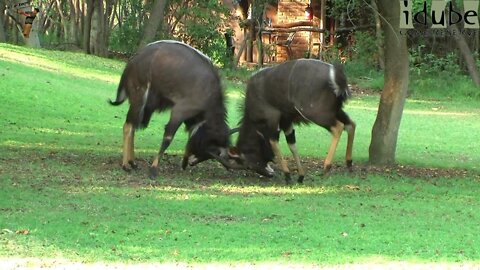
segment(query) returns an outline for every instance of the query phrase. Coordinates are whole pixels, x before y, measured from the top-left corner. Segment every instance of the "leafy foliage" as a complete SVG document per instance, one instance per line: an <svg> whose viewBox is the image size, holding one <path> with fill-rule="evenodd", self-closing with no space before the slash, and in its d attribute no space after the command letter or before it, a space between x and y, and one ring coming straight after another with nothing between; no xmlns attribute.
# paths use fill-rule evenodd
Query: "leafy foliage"
<svg viewBox="0 0 480 270"><path fill-rule="evenodd" d="M433 74L456 75L460 74L462 70L458 62L458 57L456 53L450 52L443 57L440 57L429 52L425 50L425 45L419 45L419 46L410 50L410 57L411 69L416 75Z"/></svg>
<svg viewBox="0 0 480 270"><path fill-rule="evenodd" d="M183 41L199 49L213 59L216 63L221 64L224 62L226 48L223 34L227 28L229 10L223 3L216 0L194 1L185 1L175 0L170 2L170 6L166 15L168 24L167 26L170 36Z"/></svg>
<svg viewBox="0 0 480 270"><path fill-rule="evenodd" d="M138 20L133 16L127 16L122 24L123 25L117 25L113 30L110 37L110 50L122 52L129 54L133 54L137 49L137 44L141 37L140 25L138 25Z"/></svg>
<svg viewBox="0 0 480 270"><path fill-rule="evenodd" d="M355 32L355 41L352 48L353 53L352 54L352 60L363 63L366 67L376 67L377 65L379 56L375 38L371 38L376 34L369 32Z"/></svg>

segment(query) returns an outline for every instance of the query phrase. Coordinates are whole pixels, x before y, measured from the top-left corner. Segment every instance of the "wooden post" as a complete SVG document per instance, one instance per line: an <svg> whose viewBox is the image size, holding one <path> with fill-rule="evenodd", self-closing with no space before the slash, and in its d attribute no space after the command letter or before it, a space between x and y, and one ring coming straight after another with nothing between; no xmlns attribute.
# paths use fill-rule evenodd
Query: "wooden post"
<svg viewBox="0 0 480 270"><path fill-rule="evenodd" d="M320 0L320 23L319 27L323 30L320 34L319 41L319 50L318 57L321 61L322 59L322 55L325 36L324 32L325 28L326 16L326 0Z"/></svg>

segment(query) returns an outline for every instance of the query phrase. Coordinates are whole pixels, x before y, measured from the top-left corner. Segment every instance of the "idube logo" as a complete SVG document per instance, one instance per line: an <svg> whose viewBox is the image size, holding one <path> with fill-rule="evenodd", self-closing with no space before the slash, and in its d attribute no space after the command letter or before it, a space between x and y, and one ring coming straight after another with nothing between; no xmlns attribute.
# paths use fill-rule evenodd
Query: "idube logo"
<svg viewBox="0 0 480 270"><path fill-rule="evenodd" d="M400 0L400 29L414 29L414 23L428 26L430 24L431 28L438 29L446 28L451 25L456 24L463 23L463 28L468 29L480 29L478 9L479 5L479 0L463 0L463 11L455 10L451 1L436 0L432 0L431 8L429 12L426 1L424 1L422 10L414 13L412 11L413 5L413 1L404 0Z"/></svg>

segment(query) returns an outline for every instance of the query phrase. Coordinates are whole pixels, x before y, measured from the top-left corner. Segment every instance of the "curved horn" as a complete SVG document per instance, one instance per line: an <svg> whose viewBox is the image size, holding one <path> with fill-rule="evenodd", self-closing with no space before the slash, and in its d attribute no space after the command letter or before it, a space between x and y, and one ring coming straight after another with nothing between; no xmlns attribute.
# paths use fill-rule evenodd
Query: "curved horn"
<svg viewBox="0 0 480 270"><path fill-rule="evenodd" d="M230 135L235 134L233 133L239 132L240 128L241 127L236 127L232 129L230 129L229 134Z"/></svg>
<svg viewBox="0 0 480 270"><path fill-rule="evenodd" d="M238 164L234 164L230 163L226 160L218 155L212 152L208 152L211 156L222 164L226 169L230 169L237 170L246 169L246 167L242 165Z"/></svg>

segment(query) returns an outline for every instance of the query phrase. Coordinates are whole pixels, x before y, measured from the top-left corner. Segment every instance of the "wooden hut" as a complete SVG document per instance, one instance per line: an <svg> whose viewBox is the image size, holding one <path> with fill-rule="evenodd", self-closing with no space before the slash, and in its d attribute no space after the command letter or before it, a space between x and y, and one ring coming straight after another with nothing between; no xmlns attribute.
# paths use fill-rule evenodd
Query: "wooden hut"
<svg viewBox="0 0 480 270"><path fill-rule="evenodd" d="M255 0L225 0L224 2L229 5L236 19L232 21L231 27L234 31L233 42L238 60L242 62L263 64L265 62L281 62L291 59L305 58L313 57L318 58L323 50L333 43L336 21L326 16L327 0L278 0L277 4L264 6L261 12L261 20L252 20L252 13L260 14L252 10L255 5ZM326 32L330 33L331 40L325 40Z"/></svg>

